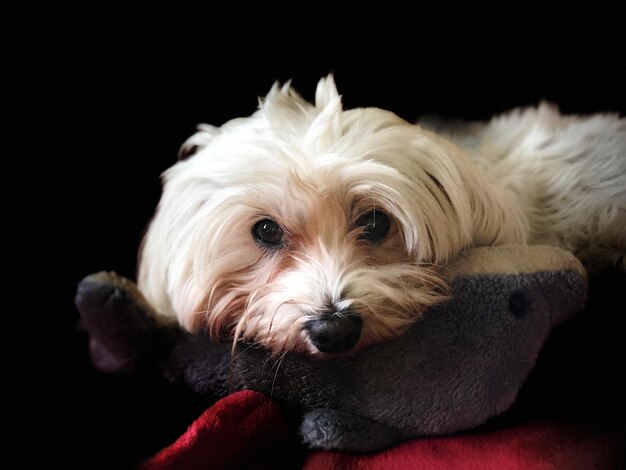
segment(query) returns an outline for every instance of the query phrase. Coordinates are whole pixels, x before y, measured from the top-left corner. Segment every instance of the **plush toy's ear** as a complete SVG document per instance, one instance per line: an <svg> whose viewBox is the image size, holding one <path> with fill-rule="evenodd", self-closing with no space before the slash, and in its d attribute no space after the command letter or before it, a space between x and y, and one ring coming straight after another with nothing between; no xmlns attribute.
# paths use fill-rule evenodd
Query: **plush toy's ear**
<svg viewBox="0 0 626 470"><path fill-rule="evenodd" d="M220 128L207 124L199 124L197 127L197 132L187 139L182 145L178 153L178 160L184 160L197 153L208 145L208 144L214 137L220 133Z"/></svg>
<svg viewBox="0 0 626 470"><path fill-rule="evenodd" d="M455 277L482 275L517 275L525 273L542 272L552 272L572 270L576 271L586 279L586 272L581 263L574 255L561 249L545 245L501 245L497 246L472 248L466 250L456 257L447 267L445 278L450 283Z"/></svg>

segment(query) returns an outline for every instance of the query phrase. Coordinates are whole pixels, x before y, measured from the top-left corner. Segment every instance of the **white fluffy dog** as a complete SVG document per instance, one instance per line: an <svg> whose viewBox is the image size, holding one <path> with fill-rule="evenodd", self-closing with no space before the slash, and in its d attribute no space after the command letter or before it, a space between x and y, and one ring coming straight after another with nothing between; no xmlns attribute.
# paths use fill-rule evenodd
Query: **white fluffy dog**
<svg viewBox="0 0 626 470"><path fill-rule="evenodd" d="M367 345L402 333L429 306L447 296L442 264L468 246L510 243L547 243L562 246L594 264L618 260L626 251L626 120L608 114L579 117L561 116L556 108L545 103L536 108L517 110L486 123L450 126L435 133L409 123L390 112L374 108L343 110L332 76L319 81L313 105L305 101L288 85L275 85L251 117L231 120L219 128L204 125L181 147L181 160L164 173L164 193L143 243L138 274L139 287L161 314L175 318L190 331L205 329L215 339L234 338L262 344L276 352L295 351L321 358L351 353Z"/></svg>

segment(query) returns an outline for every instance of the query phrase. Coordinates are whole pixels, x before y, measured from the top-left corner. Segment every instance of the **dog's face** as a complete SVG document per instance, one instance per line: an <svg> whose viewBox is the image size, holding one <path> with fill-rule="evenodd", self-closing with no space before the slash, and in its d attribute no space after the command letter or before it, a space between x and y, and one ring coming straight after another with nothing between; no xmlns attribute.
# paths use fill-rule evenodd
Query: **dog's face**
<svg viewBox="0 0 626 470"><path fill-rule="evenodd" d="M144 240L138 278L141 290L161 313L173 315L190 331L205 329L215 338L235 338L258 342L278 353L289 350L323 358L352 352L367 345L402 333L428 306L446 297L446 287L440 276L440 264L469 244L496 243L519 240L520 233L515 223L505 223L510 210L456 147L392 114L375 108L344 111L331 76L319 82L315 105L307 103L289 87L274 87L253 116L231 121L220 128L204 126L182 146L181 153L190 155L165 172L163 197Z"/></svg>

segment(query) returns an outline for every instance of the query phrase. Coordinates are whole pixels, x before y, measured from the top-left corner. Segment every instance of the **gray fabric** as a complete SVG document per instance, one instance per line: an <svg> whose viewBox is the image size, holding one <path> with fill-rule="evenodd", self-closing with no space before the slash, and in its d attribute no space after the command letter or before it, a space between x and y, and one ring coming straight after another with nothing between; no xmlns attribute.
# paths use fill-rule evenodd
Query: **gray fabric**
<svg viewBox="0 0 626 470"><path fill-rule="evenodd" d="M531 369L552 327L583 307L586 291L586 279L580 263L563 250L547 247L493 247L469 250L450 266L451 299L426 313L404 336L373 346L350 360L312 361L292 353L275 358L262 348L239 345L235 355L231 356L230 345L210 343L204 336L191 336L172 326L159 325L128 281L111 273L88 277L80 284L76 302L90 337L95 366L111 371L111 364L122 370L142 365L156 368L170 380L185 382L199 393L222 395L237 389L247 388L261 391L286 404L302 409L301 435L307 444L314 448L374 451L409 437L449 433L476 426L509 408Z"/></svg>

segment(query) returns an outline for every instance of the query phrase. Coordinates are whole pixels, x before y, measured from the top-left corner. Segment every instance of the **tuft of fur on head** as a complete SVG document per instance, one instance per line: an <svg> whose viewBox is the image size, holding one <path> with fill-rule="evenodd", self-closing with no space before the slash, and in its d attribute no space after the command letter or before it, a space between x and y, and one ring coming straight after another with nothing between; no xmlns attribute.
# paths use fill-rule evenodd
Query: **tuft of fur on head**
<svg viewBox="0 0 626 470"><path fill-rule="evenodd" d="M289 85L275 84L252 116L229 121L219 128L204 125L182 146L181 155L188 156L163 173L163 194L142 246L138 275L139 288L162 315L174 317L191 332L205 328L214 339L239 338L265 345L277 353L288 350L324 357L311 342L306 329L307 322L330 312L356 311L364 324L355 350L402 333L429 306L446 298L446 286L439 266L467 246L525 242L526 221L456 145L377 107L344 110L332 76L319 81L313 104L306 101ZM373 210L385 213L391 222L388 234L382 240L365 240L360 218ZM255 239L252 228L261 220L270 220L281 226L283 237L278 246L267 246Z"/></svg>

